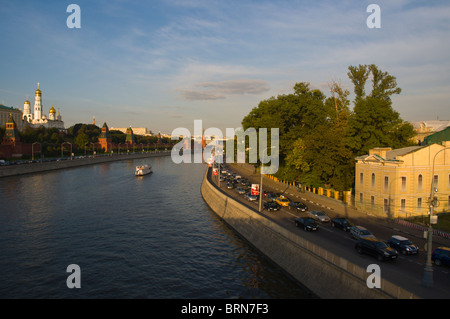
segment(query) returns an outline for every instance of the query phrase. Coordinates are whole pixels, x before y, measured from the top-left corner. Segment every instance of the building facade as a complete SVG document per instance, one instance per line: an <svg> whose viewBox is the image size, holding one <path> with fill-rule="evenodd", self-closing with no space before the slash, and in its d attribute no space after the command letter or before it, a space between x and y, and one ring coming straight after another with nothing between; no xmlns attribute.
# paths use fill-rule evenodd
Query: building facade
<svg viewBox="0 0 450 319"><path fill-rule="evenodd" d="M398 149L384 148L371 149L368 155L356 157L355 186L355 206L376 215L392 218L408 218L408 217L428 214L432 183L437 192L433 195L437 197L438 201L434 209L435 213L450 211L450 141L445 141L440 144L434 144L426 146L415 146Z"/></svg>
<svg viewBox="0 0 450 319"><path fill-rule="evenodd" d="M27 125L27 121L23 120L22 117L23 114L21 110L17 108L5 106L5 105L0 104L0 127L6 127L6 123L10 120L11 115L16 124L19 131L22 131L25 126Z"/></svg>

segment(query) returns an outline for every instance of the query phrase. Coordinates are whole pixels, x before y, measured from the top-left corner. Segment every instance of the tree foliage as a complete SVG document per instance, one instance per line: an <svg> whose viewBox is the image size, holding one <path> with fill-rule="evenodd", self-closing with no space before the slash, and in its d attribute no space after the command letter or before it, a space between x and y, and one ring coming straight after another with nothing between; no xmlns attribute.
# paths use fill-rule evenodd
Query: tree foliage
<svg viewBox="0 0 450 319"><path fill-rule="evenodd" d="M396 148L411 145L410 139L414 134L412 126L401 119L398 113L392 107L391 95L402 93L397 85L396 78L373 65L349 66L348 76L353 85L355 97L352 111L350 108L349 91L343 89L342 85L333 81L329 85L331 96L327 97L319 90L310 88L310 84L306 82L297 83L293 88L293 93L270 98L259 103L242 121L243 128L279 128L280 138L280 169L276 175L285 180L298 181L311 186L326 186L341 190L347 190L353 185L354 179L355 157L368 152L370 148L385 146ZM370 93L367 89L371 80Z"/></svg>

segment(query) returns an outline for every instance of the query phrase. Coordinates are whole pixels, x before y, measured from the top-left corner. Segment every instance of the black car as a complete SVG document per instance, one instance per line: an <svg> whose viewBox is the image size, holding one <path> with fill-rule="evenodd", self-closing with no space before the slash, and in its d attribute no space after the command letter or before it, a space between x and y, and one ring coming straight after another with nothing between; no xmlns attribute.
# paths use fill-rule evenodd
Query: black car
<svg viewBox="0 0 450 319"><path fill-rule="evenodd" d="M234 188L234 184L230 182L229 181L226 185L227 189L231 189Z"/></svg>
<svg viewBox="0 0 450 319"><path fill-rule="evenodd" d="M277 211L281 209L281 206L275 202L264 202L264 208L268 210L269 211Z"/></svg>
<svg viewBox="0 0 450 319"><path fill-rule="evenodd" d="M319 227L315 220L309 217L300 217L295 220L295 226L298 227L304 227L302 228L306 231L317 231Z"/></svg>
<svg viewBox="0 0 450 319"><path fill-rule="evenodd" d="M444 247L437 247L433 252L431 258L434 263L438 266L445 265L450 266L450 248Z"/></svg>
<svg viewBox="0 0 450 319"><path fill-rule="evenodd" d="M289 208L293 208L300 212L306 212L308 209L308 207L304 204L300 202L292 202L292 200L289 204Z"/></svg>
<svg viewBox="0 0 450 319"><path fill-rule="evenodd" d="M349 221L347 219L343 218L336 217L331 220L331 226L337 228L341 229L347 232L353 227L353 224Z"/></svg>
<svg viewBox="0 0 450 319"><path fill-rule="evenodd" d="M364 238L359 240L355 245L356 250L361 254L366 254L374 256L380 261L389 260L394 260L399 256L396 250L390 247L384 242L379 239L375 238Z"/></svg>
<svg viewBox="0 0 450 319"><path fill-rule="evenodd" d="M413 255L418 253L419 252L419 248L415 245L408 239L402 236L397 235L393 235L388 241L387 244L391 247L395 249L405 255Z"/></svg>

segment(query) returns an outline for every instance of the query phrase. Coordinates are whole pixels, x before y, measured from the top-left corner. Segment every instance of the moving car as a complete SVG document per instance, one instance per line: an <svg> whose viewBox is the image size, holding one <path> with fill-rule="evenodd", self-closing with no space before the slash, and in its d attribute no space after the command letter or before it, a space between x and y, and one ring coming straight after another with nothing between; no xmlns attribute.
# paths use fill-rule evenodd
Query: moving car
<svg viewBox="0 0 450 319"><path fill-rule="evenodd" d="M398 255L397 251L382 241L376 238L363 238L358 240L358 241L355 245L355 249L361 254L366 254L374 256L380 261L397 259Z"/></svg>
<svg viewBox="0 0 450 319"><path fill-rule="evenodd" d="M275 198L276 203L277 203L281 206L287 207L288 206L290 201L286 197L282 196Z"/></svg>
<svg viewBox="0 0 450 319"><path fill-rule="evenodd" d="M268 210L269 211L277 211L281 209L281 206L275 202L264 202L264 208Z"/></svg>
<svg viewBox="0 0 450 319"><path fill-rule="evenodd" d="M306 231L317 231L319 227L318 226L314 219L313 219L309 217L300 217L296 219L295 220L295 226L298 227L304 227L302 228Z"/></svg>
<svg viewBox="0 0 450 319"><path fill-rule="evenodd" d="M341 229L347 232L353 227L353 224L351 222L344 218L336 217L331 220L331 226L337 228Z"/></svg>
<svg viewBox="0 0 450 319"><path fill-rule="evenodd" d="M249 192L248 192L244 195L247 200L251 201L255 201L259 199L260 198L256 195L253 195Z"/></svg>
<svg viewBox="0 0 450 319"><path fill-rule="evenodd" d="M350 233L353 238L359 240L359 239L368 238L375 238L375 236L368 230L365 227L361 226L354 226L350 229Z"/></svg>
<svg viewBox="0 0 450 319"><path fill-rule="evenodd" d="M388 241L387 244L391 247L395 249L405 255L411 255L416 254L419 252L419 248L410 241L409 239L402 236L397 235L393 235Z"/></svg>
<svg viewBox="0 0 450 319"><path fill-rule="evenodd" d="M245 189L241 187L237 187L236 190L238 193L238 194L243 195L247 192L246 191Z"/></svg>
<svg viewBox="0 0 450 319"><path fill-rule="evenodd" d="M291 207L297 210L298 211L302 212L306 212L308 209L308 208L304 203L298 202L290 202L289 204L289 208L291 208Z"/></svg>
<svg viewBox="0 0 450 319"><path fill-rule="evenodd" d="M431 258L434 263L438 266L445 265L450 266L450 248L446 247L437 247L433 252Z"/></svg>
<svg viewBox="0 0 450 319"><path fill-rule="evenodd" d="M276 200L277 196L275 193L269 192L268 194L267 192L266 198L273 201Z"/></svg>
<svg viewBox="0 0 450 319"><path fill-rule="evenodd" d="M231 189L235 187L234 186L233 183L229 182L226 184L227 189Z"/></svg>
<svg viewBox="0 0 450 319"><path fill-rule="evenodd" d="M308 214L314 219L323 223L324 222L329 222L330 220L330 219L324 212L320 211L310 211Z"/></svg>

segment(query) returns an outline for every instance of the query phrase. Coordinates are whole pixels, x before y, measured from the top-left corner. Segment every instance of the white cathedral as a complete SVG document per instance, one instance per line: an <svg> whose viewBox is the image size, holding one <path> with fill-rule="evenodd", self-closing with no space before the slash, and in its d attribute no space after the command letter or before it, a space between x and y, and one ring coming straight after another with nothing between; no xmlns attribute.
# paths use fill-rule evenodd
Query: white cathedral
<svg viewBox="0 0 450 319"><path fill-rule="evenodd" d="M47 128L53 128L64 129L64 122L62 121L62 117L58 109L58 114L52 104L52 106L49 111L49 116L47 117L43 112L42 96L42 92L39 88L39 82L38 87L35 92L34 113L31 113L31 107L30 103L28 99L24 102L23 119L27 121L32 127L38 127L43 126Z"/></svg>

